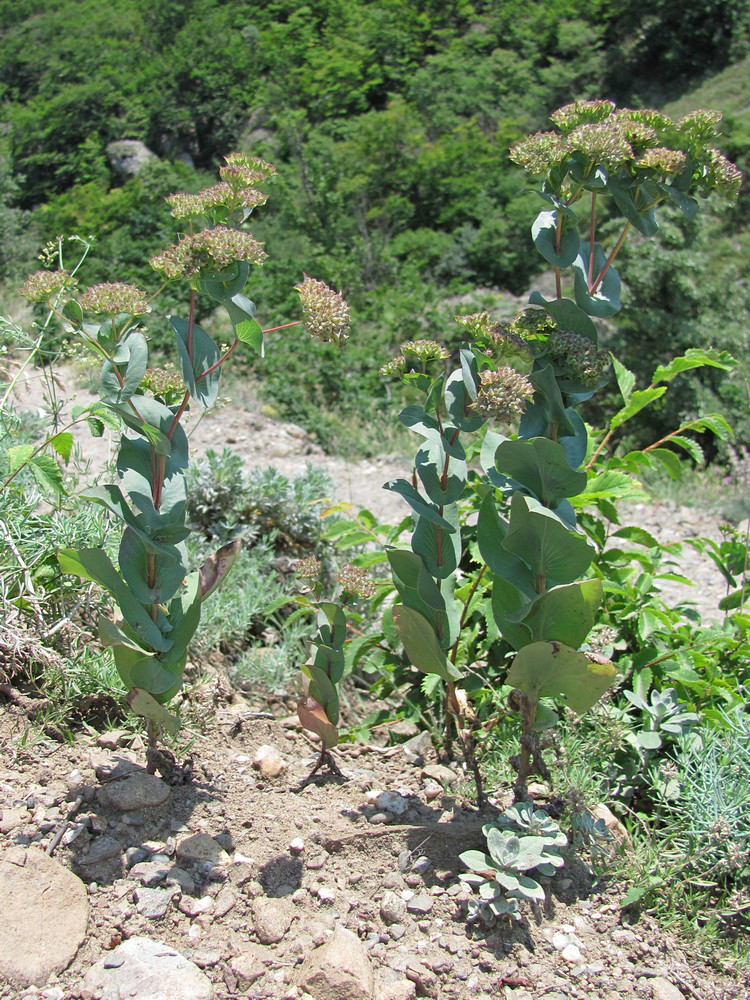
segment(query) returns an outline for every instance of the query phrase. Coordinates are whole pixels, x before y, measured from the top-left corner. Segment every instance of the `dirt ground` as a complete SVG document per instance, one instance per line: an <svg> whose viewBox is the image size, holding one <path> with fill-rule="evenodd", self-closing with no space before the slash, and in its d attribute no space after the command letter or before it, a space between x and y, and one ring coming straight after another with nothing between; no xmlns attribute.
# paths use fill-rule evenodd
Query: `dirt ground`
<svg viewBox="0 0 750 1000"><path fill-rule="evenodd" d="M523 999L565 997L721 1000L748 997L746 977L714 956L703 956L660 929L649 916L619 907L626 886L595 881L583 862L570 855L562 874L548 885L545 905L523 908L523 920L487 930L466 925L467 891L459 880L461 850L482 846L481 826L510 801L508 788L490 789L490 803L481 816L471 804L471 786L458 764L441 771L429 739L418 734L401 747L345 746L336 752L343 776L322 775L305 782L315 758L314 748L283 705L249 705L217 680L204 693L203 726L191 722L181 736L180 755L194 758L191 778L168 788L161 804L122 802L112 793L143 772L144 744L135 732L91 733L64 745L39 735L20 704L6 703L0 709L0 860L19 849L47 849L78 802L53 857L86 883L89 904L88 931L69 967L25 992L10 983L0 986L0 997L40 996L55 1000L96 997L86 973L127 939L144 936L174 948L203 971L217 1000L243 995L262 1000L292 1000L303 995L298 976L306 957L325 944L336 927L352 932L364 948L376 1000L409 1000L416 996L463 1000L482 995ZM381 489L383 482L406 472L403 459L351 462L324 455L299 428L275 423L256 412L226 409L203 419L190 441L194 449L231 447L253 463L271 465L291 476L309 461L330 471L341 499L368 507L385 520L397 521L404 514L399 499ZM717 531L717 522L684 507L633 507L630 518L668 540ZM724 590L719 576L689 549L683 573L701 583L694 600L708 618ZM113 442L91 438L84 427L80 442L93 471L103 466ZM44 405L33 382L21 387L18 404L34 410ZM272 766L255 759L263 746L269 747Z"/></svg>

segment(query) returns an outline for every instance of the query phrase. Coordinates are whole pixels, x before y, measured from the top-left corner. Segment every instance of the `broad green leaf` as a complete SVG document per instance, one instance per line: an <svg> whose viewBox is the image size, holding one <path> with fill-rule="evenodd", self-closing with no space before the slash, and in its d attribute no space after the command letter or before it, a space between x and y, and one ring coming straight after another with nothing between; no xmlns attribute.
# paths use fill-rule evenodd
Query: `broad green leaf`
<svg viewBox="0 0 750 1000"><path fill-rule="evenodd" d="M598 340L598 335L596 327L590 316L571 300L565 298L546 300L537 290L530 295L529 302L535 305L541 305L555 321L560 329L573 331L585 336L596 344Z"/></svg>
<svg viewBox="0 0 750 1000"><path fill-rule="evenodd" d="M173 628L170 634L171 643L170 658L180 656L187 647L193 636L200 621L201 607L201 597L198 572L193 572L186 578L184 590L171 601L169 608L168 619Z"/></svg>
<svg viewBox="0 0 750 1000"><path fill-rule="evenodd" d="M470 368L467 374L462 365L462 370L456 370L448 378L445 384L444 392L446 407L451 418L456 427L465 432L473 432L479 429L486 420L472 408L472 404L476 398L477 390L472 378Z"/></svg>
<svg viewBox="0 0 750 1000"><path fill-rule="evenodd" d="M619 297L621 286L620 278L613 267L609 267L595 292L590 293L588 289L589 247L588 241L581 241L580 253L573 264L574 276L574 288L576 304L591 316L605 318L613 315L621 309ZM594 262L593 273L595 279L606 263L606 257L600 245L596 243L594 253Z"/></svg>
<svg viewBox="0 0 750 1000"><path fill-rule="evenodd" d="M535 641L548 640L555 640L576 649L583 643L596 622L596 612L603 599L602 582L598 579L590 579L552 588L538 598L524 616L523 623L529 628Z"/></svg>
<svg viewBox="0 0 750 1000"><path fill-rule="evenodd" d="M98 417L92 417L87 417L86 422L93 437L98 438L102 437L104 432L105 426L104 422Z"/></svg>
<svg viewBox="0 0 750 1000"><path fill-rule="evenodd" d="M457 501L465 488L467 479L467 467L465 461L453 458L446 454L441 445L433 441L428 441L418 449L415 460L416 471L430 500L439 506L446 506Z"/></svg>
<svg viewBox="0 0 750 1000"><path fill-rule="evenodd" d="M426 412L421 406L411 405L404 408L399 414L399 419L405 426L427 438L441 444L447 453L456 459L465 459L465 452L458 439L451 445L451 440L456 428L449 426L444 427L442 431L436 419Z"/></svg>
<svg viewBox="0 0 750 1000"><path fill-rule="evenodd" d="M496 464L499 470L525 487L541 502L548 507L555 507L561 499L574 496L583 491L587 482L587 475L585 471L572 469L568 463L564 449L558 442L542 437L523 440L507 440L500 444L495 454Z"/></svg>
<svg viewBox="0 0 750 1000"><path fill-rule="evenodd" d="M187 572L187 551L184 545L170 547L170 559L164 558L161 552L155 553L149 550L144 542L141 534L126 526L122 534L118 559L120 571L134 596L144 604L164 604L172 598L180 587ZM136 686L151 688L147 685L136 682Z"/></svg>
<svg viewBox="0 0 750 1000"><path fill-rule="evenodd" d="M585 712L599 700L613 682L616 672L614 665L609 660L602 663L592 661L584 654L557 642L535 642L518 651L505 682L524 691L531 702L544 697L561 698L577 715Z"/></svg>
<svg viewBox="0 0 750 1000"><path fill-rule="evenodd" d="M613 198L618 208L622 214L640 233L649 238L654 236L658 230L658 225L655 213L655 207L650 207L643 211L638 208L636 200L643 200L645 196L640 193L640 188L636 187L629 190L620 182L616 175L609 176L608 192ZM652 199L645 198L647 203Z"/></svg>
<svg viewBox="0 0 750 1000"><path fill-rule="evenodd" d="M14 474L29 460L36 450L34 445L19 445L7 449L6 455L9 467L9 473Z"/></svg>
<svg viewBox="0 0 750 1000"><path fill-rule="evenodd" d="M507 534L507 526L501 521L496 508L493 496L489 494L481 503L477 525L477 542L482 559L493 572L507 581L529 598L535 595L533 579L526 563L505 549L502 544Z"/></svg>
<svg viewBox="0 0 750 1000"><path fill-rule="evenodd" d="M477 873L494 873L494 866L489 856L484 852L476 850L469 850L460 854L459 858L466 867Z"/></svg>
<svg viewBox="0 0 750 1000"><path fill-rule="evenodd" d="M215 300L223 304L243 289L248 279L250 266L248 261L234 261L226 270L209 277L203 277L200 282L202 289Z"/></svg>
<svg viewBox="0 0 750 1000"><path fill-rule="evenodd" d="M148 346L144 335L137 331L131 331L124 339L117 344L112 359L104 362L101 374L101 398L111 405L121 405L127 402L137 391L142 381L148 365Z"/></svg>
<svg viewBox="0 0 750 1000"><path fill-rule="evenodd" d="M547 411L540 433L531 433L527 425L527 417L530 409L528 406L519 428L519 437L527 438L548 435L550 423L556 426L558 436L574 436L577 430L570 422L565 404L552 365L546 364L541 368L534 371L529 378L535 390L535 403L539 402L539 396L544 401Z"/></svg>
<svg viewBox="0 0 750 1000"><path fill-rule="evenodd" d="M531 231L533 241L537 249L548 263L556 267L566 267L572 264L578 255L580 243L580 239L575 227L565 223L562 228L559 249L557 245L557 211L541 211L534 222Z"/></svg>
<svg viewBox="0 0 750 1000"><path fill-rule="evenodd" d="M310 695L297 702L297 713L302 726L319 737L324 747L328 749L336 746L338 742L338 728L329 721L324 710Z"/></svg>
<svg viewBox="0 0 750 1000"><path fill-rule="evenodd" d="M412 484L403 478L386 483L383 488L402 496L407 501L418 516L434 523L447 532L456 530L439 512L437 508L418 492Z"/></svg>
<svg viewBox="0 0 750 1000"><path fill-rule="evenodd" d="M443 580L455 573L461 558L461 540L458 510L454 504L444 509L444 517L440 520L446 522L446 527L441 523L435 523L434 519L417 515L415 528L412 538L412 548L421 558L428 572L437 579Z"/></svg>
<svg viewBox="0 0 750 1000"><path fill-rule="evenodd" d="M737 364L736 360L726 351L719 351L714 348L690 348L684 354L673 359L665 366L659 365L654 372L652 383L669 382L682 372L693 369L708 366L730 372Z"/></svg>
<svg viewBox="0 0 750 1000"><path fill-rule="evenodd" d="M158 724L167 732L174 736L180 729L179 719L170 713L151 696L147 691L134 687L125 695L125 700L133 712L141 716L150 719Z"/></svg>
<svg viewBox="0 0 750 1000"><path fill-rule="evenodd" d="M140 660L133 664L130 671L133 686L141 688L154 696L163 695L172 688L177 679L172 672L155 657L148 657Z"/></svg>
<svg viewBox="0 0 750 1000"><path fill-rule="evenodd" d="M703 465L705 461L705 457L702 448L694 439L685 437L684 435L676 434L672 434L669 438L670 444L676 445L685 451L698 466Z"/></svg>
<svg viewBox="0 0 750 1000"><path fill-rule="evenodd" d="M583 536L568 529L553 512L544 507L532 498L517 493L513 496L508 532L502 546L529 565L538 593L556 584L573 582L586 571L594 555L594 550Z"/></svg>
<svg viewBox="0 0 750 1000"><path fill-rule="evenodd" d="M445 681L462 679L462 672L449 661L429 623L416 611L403 605L395 605L392 610L392 615L408 658L417 669L426 674L435 674Z"/></svg>
<svg viewBox="0 0 750 1000"><path fill-rule="evenodd" d="M516 650L520 650L532 641L532 634L530 629L523 621L523 617L531 604L531 600L510 582L500 577L495 577L492 587L491 610L494 621L503 638Z"/></svg>
<svg viewBox="0 0 750 1000"><path fill-rule="evenodd" d="M201 376L215 365L220 357L219 349L206 331L194 323L192 329L192 344L189 348L190 327L189 322L179 316L170 316L169 321L175 333L180 362L181 373L186 386L191 395L202 409L210 407L217 399L220 373L219 369L215 369L210 375Z"/></svg>
<svg viewBox="0 0 750 1000"><path fill-rule="evenodd" d="M681 481L684 473L684 467L679 457L676 453L665 448L652 448L646 453L653 462L658 462L665 470L670 478L676 481Z"/></svg>

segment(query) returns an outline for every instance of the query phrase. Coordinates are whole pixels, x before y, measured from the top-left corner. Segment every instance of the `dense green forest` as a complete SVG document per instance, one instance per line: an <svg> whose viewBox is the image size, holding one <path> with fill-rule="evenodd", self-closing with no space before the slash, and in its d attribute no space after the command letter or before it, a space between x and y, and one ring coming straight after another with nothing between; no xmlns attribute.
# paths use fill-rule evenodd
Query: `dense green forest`
<svg viewBox="0 0 750 1000"><path fill-rule="evenodd" d="M197 190L211 182L223 154L238 148L272 161L278 169L268 204L251 219L253 235L265 241L271 259L257 276L255 298L265 326L285 320L297 308L293 288L305 271L342 289L353 307L356 333L345 362L332 347L311 355L298 335L283 335L254 370L266 402L311 429L330 448L359 446L342 432L347 416L382 415L388 410L387 388L376 372L401 340L427 331L454 346L461 337L451 321L458 300L510 312L539 264L528 230L539 207L507 149L527 132L546 128L550 111L575 97L608 97L627 105L686 109L708 103L727 111L717 143L744 168L750 147L750 118L740 97L750 86L750 4L745 0L536 0L408 2L404 0L321 0L315 3L196 0L0 0L0 275L11 307L13 289L45 241L60 234L96 235L83 280L125 280L156 287L147 259L175 234L175 224L162 198L174 190ZM623 319L610 332L612 348L640 375L689 345L713 343L745 359L750 312L744 230L747 194L730 210L701 213L697 223L669 222L659 243L620 268L630 291ZM720 381L693 382L660 418L666 428L702 406L732 411L744 441L750 441L750 411L743 377ZM135 177L117 173L106 150L109 142L140 139L155 155Z"/></svg>

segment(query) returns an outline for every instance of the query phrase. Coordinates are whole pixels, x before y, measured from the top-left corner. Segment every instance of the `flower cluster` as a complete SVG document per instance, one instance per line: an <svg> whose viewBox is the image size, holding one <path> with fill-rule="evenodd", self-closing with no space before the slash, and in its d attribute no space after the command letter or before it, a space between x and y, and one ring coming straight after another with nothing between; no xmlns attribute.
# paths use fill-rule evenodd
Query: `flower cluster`
<svg viewBox="0 0 750 1000"><path fill-rule="evenodd" d="M573 331L556 330L550 337L547 343L546 357L556 366L559 375L564 378L591 388L597 385L609 363L609 354L600 348L589 338Z"/></svg>
<svg viewBox="0 0 750 1000"><path fill-rule="evenodd" d="M319 579L321 568L321 562L315 556L311 555L303 559L299 560L296 566L296 572L297 576L304 580L315 582Z"/></svg>
<svg viewBox="0 0 750 1000"><path fill-rule="evenodd" d="M384 376L395 376L403 374L408 370L413 370L415 366L423 370L426 364L430 362L446 360L450 355L448 351L437 342L424 339L412 341L407 341L403 343L400 354L379 369L379 373Z"/></svg>
<svg viewBox="0 0 750 1000"><path fill-rule="evenodd" d="M254 188L249 187L236 190L227 182L223 181L196 194L178 193L169 196L165 199L171 207L171 213L176 219L197 218L211 218L214 211L222 206L228 210L239 208L251 210L267 201L267 196Z"/></svg>
<svg viewBox="0 0 750 1000"><path fill-rule="evenodd" d="M577 101L556 111L551 117L560 132L540 132L522 141L511 149L510 158L534 176L548 174L567 164L570 170L576 162L587 174L595 164L609 173L621 171L621 179L628 183L645 181L656 170L665 178L681 177L697 183L704 195L713 190L729 202L736 199L741 181L741 172L717 150L709 146L722 113L703 109L687 115L675 122L659 112L650 110L616 109L612 101ZM561 194L570 192L559 175L553 188Z"/></svg>
<svg viewBox="0 0 750 1000"><path fill-rule="evenodd" d="M218 226L192 235L188 235L150 260L151 266L162 273L166 279L190 278L203 272L223 272L234 262L240 260L261 265L267 257L262 244L255 240L249 233L228 227Z"/></svg>
<svg viewBox="0 0 750 1000"><path fill-rule="evenodd" d="M259 158L235 152L225 156L226 165L219 168L219 174L223 181L229 182L236 186L247 187L264 182L276 173L275 167L269 163Z"/></svg>
<svg viewBox="0 0 750 1000"><path fill-rule="evenodd" d="M74 288L78 283L77 279L64 270L56 271L38 271L28 276L22 287L18 289L19 293L29 301L33 303L46 303L57 294Z"/></svg>
<svg viewBox="0 0 750 1000"><path fill-rule="evenodd" d="M105 313L113 315L122 314L133 316L145 315L149 311L149 307L146 293L132 285L123 283L102 283L91 286L79 296L78 302L82 309L95 313Z"/></svg>
<svg viewBox="0 0 750 1000"><path fill-rule="evenodd" d="M555 322L544 309L530 307L517 314L510 324L510 332L524 340L537 338L541 336L547 336L557 329Z"/></svg>
<svg viewBox="0 0 750 1000"><path fill-rule="evenodd" d="M343 590L347 595L356 596L366 599L372 597L376 591L376 585L367 575L366 571L351 564L346 563L338 575L337 579Z"/></svg>
<svg viewBox="0 0 750 1000"><path fill-rule="evenodd" d="M144 374L140 387L151 392L155 398L167 405L171 405L179 400L185 392L185 387L181 375L175 371L165 368L148 368Z"/></svg>
<svg viewBox="0 0 750 1000"><path fill-rule="evenodd" d="M313 337L325 342L333 342L339 347L344 347L349 335L350 314L349 307L341 294L334 291L324 283L305 275L303 282L295 287L300 296L303 312L303 321L306 331Z"/></svg>
<svg viewBox="0 0 750 1000"><path fill-rule="evenodd" d="M504 423L510 422L522 414L527 399L532 399L534 392L533 387L528 378L506 364L494 371L486 370L480 373L480 386L476 401L472 404L474 409L486 419Z"/></svg>

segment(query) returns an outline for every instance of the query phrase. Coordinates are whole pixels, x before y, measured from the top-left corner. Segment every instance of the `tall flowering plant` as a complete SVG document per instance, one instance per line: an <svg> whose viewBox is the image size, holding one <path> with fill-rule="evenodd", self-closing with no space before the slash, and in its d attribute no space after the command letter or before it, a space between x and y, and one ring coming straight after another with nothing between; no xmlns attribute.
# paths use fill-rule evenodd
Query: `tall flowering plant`
<svg viewBox="0 0 750 1000"><path fill-rule="evenodd" d="M521 719L520 753L511 761L516 771L515 798L526 799L529 775L550 777L540 749L540 732L557 720L548 698L581 714L595 704L615 678L615 666L583 648L603 599L602 581L590 570L595 550L579 527L578 514L587 504L616 498L639 462L674 458L662 447L620 463L620 471L597 475L596 460L610 437L592 443L578 408L609 381L610 356L599 347L595 319L609 317L620 309L620 281L613 264L630 231L654 237L659 206L670 201L690 219L698 210L697 196L713 192L730 201L736 198L742 175L712 144L719 112L698 111L675 122L656 111L618 109L611 101L578 101L552 114L555 130L536 134L511 149L511 158L530 172L544 206L531 227L534 244L555 273L556 295L550 301L535 291L529 308L509 324L494 322L487 313L457 318L467 335L455 368L444 370L445 352L433 342L410 342L382 374L397 375L423 392L424 405L406 407L399 419L423 439L415 458L413 477L385 484L410 504L413 527L410 550L394 548L387 553L399 599L391 611L411 664L445 682L448 731L454 719L482 796L471 735L471 711L461 682L483 654L465 633L480 620L488 644L499 637L511 651L509 706ZM696 350L659 369L653 386L636 392L632 375L613 362L624 405L610 423L610 432L660 396L678 372L708 364L726 368L728 360L717 352ZM599 243L598 224L603 206L623 220L621 232L608 250ZM572 298L563 296L563 272L572 272ZM694 420L693 430L716 429L715 420ZM671 442L690 451L691 440L676 432ZM481 474L470 471L467 455L478 454ZM475 523L462 516L469 500Z"/></svg>
<svg viewBox="0 0 750 1000"><path fill-rule="evenodd" d="M80 291L77 280L63 270L38 272L28 278L21 292L31 301L50 304L71 333L76 334L102 364L99 386L101 402L123 425L117 461L117 482L85 490L80 496L107 509L123 524L117 566L101 548L65 549L58 556L62 570L92 580L111 593L117 610L113 618L102 616L98 622L101 641L111 648L131 709L148 720L150 767L157 760L156 743L161 728L174 733L179 722L165 706L181 687L189 644L199 623L202 603L224 579L238 553L240 542L232 542L207 559L201 568L190 573L187 559L186 482L190 450L181 419L190 407L205 411L217 401L221 368L240 344L262 356L264 331L255 318L255 304L244 294L253 272L267 257L263 246L243 227L252 211L267 199L258 188L275 172L272 166L257 158L232 153L220 169L221 182L197 194L174 194L167 199L184 230L179 240L151 259L151 265L164 281L159 291L174 282L186 282L190 291L188 316L169 315L178 362L178 375L150 368L146 324L157 297L125 283L104 283ZM348 335L349 310L342 296L307 275L298 287L305 324L312 336L344 346ZM223 353L196 319L200 296L205 309L224 309L231 323L235 339Z"/></svg>

